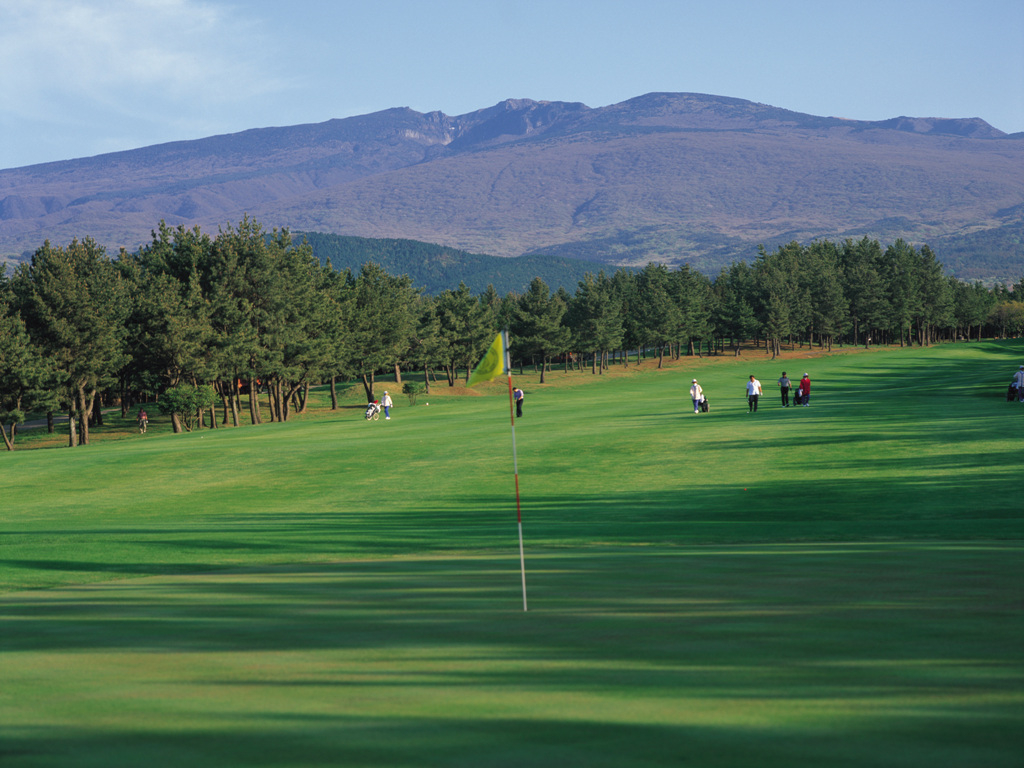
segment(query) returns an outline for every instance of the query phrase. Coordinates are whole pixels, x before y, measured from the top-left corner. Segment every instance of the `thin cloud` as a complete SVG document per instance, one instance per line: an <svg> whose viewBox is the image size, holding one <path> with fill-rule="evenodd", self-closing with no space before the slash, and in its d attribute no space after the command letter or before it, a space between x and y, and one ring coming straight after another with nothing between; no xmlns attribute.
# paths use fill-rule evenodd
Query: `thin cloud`
<svg viewBox="0 0 1024 768"><path fill-rule="evenodd" d="M110 137L118 133L118 121L135 124L160 123L167 129L215 127L222 115L286 87L286 83L275 75L269 42L256 22L248 21L244 9L194 0L5 0L0 11L0 100L5 105L6 123L13 118L43 125L51 123L90 125L101 119L111 126Z"/></svg>

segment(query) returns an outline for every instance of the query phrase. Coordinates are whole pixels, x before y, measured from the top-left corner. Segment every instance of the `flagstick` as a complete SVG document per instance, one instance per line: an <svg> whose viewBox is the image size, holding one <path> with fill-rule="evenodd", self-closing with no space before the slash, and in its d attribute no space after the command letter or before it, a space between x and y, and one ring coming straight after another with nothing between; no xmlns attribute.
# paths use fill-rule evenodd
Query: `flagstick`
<svg viewBox="0 0 1024 768"><path fill-rule="evenodd" d="M517 516L523 599L523 611L528 612L525 568L525 564L521 510L515 434L515 423L514 402L510 361L510 355L508 349L508 342L507 331L502 331L504 338L505 356L506 354L505 366L508 376L509 400L514 472Z"/></svg>

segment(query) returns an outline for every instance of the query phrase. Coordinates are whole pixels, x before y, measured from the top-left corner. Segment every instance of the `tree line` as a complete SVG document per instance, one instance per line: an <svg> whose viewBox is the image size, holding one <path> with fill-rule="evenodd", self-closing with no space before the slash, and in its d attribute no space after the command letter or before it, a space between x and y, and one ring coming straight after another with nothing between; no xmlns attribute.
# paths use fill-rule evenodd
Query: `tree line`
<svg viewBox="0 0 1024 768"><path fill-rule="evenodd" d="M573 294L535 278L524 292L501 295L491 286L477 295L463 284L431 296L414 286L408 275L393 275L371 262L354 271L321 264L307 242L295 243L286 229L268 231L249 217L213 237L199 230L161 225L144 248L112 258L90 238L56 247L47 242L10 274L0 270L0 428L9 451L26 413L68 413L68 445L89 444L89 426L102 422L102 404L119 403L124 416L138 402L158 399L176 430L281 421L305 409L310 386L329 382L333 408L338 408L337 380L358 379L368 400L375 399L375 376L393 373L398 385L413 372L427 390L441 373L449 386L468 373L500 328L511 329L513 366L537 365L542 382L553 361L596 374L651 354L662 364L666 356L740 353L740 343L752 340L769 355L778 355L783 345L910 344L1024 333L1024 279L1011 289L964 283L947 276L928 246L917 249L900 240L883 249L876 240L790 244L769 253L762 247L752 263L736 262L712 279L686 266L674 270L658 264L586 275Z"/></svg>

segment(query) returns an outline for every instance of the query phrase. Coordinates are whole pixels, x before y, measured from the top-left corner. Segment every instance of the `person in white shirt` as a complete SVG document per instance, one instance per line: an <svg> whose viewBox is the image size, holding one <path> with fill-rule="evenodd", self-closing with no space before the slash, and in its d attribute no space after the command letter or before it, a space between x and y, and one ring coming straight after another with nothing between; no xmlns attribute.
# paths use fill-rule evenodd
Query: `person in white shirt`
<svg viewBox="0 0 1024 768"><path fill-rule="evenodd" d="M381 404L384 410L386 420L390 420L389 409L393 406L393 402L389 395L388 391L385 391L382 399L381 400Z"/></svg>
<svg viewBox="0 0 1024 768"><path fill-rule="evenodd" d="M518 418L523 416L523 409L525 394L520 388L516 387L513 391L513 397L516 408L516 417Z"/></svg>
<svg viewBox="0 0 1024 768"><path fill-rule="evenodd" d="M754 375L750 375L747 385L748 409L748 413L757 411L759 397L762 393L761 383L756 379Z"/></svg>
<svg viewBox="0 0 1024 768"><path fill-rule="evenodd" d="M690 393L694 408L694 413L698 414L700 410L700 404L703 399L703 392L701 387L698 383L696 379L693 379L691 388L690 389Z"/></svg>
<svg viewBox="0 0 1024 768"><path fill-rule="evenodd" d="M1024 402L1024 365L1022 365L1014 376L1013 382L1017 390L1017 398L1019 402Z"/></svg>

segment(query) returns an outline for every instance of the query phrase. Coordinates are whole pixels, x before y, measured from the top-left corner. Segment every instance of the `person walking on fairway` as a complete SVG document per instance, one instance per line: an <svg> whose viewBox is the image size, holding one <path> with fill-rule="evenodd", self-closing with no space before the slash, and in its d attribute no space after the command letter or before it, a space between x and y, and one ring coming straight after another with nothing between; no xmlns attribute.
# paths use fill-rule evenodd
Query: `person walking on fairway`
<svg viewBox="0 0 1024 768"><path fill-rule="evenodd" d="M752 373L749 378L747 385L748 409L748 413L757 411L759 397L762 393L761 384Z"/></svg>
<svg viewBox="0 0 1024 768"><path fill-rule="evenodd" d="M388 391L385 391L382 399L381 400L381 404L384 410L386 420L390 420L389 409L393 406L393 402L389 395Z"/></svg>
<svg viewBox="0 0 1024 768"><path fill-rule="evenodd" d="M778 381L781 396L782 406L787 408L789 405L789 394L791 386L791 381L787 376L786 372L782 372L782 376Z"/></svg>
<svg viewBox="0 0 1024 768"><path fill-rule="evenodd" d="M699 414L700 408L700 404L703 399L703 392L701 387L698 383L696 379L693 379L691 388L690 389L690 393L694 408L694 414Z"/></svg>
<svg viewBox="0 0 1024 768"><path fill-rule="evenodd" d="M516 417L522 417L523 413L524 393L520 388L517 387L513 389L513 397L516 407Z"/></svg>
<svg viewBox="0 0 1024 768"><path fill-rule="evenodd" d="M811 384L808 373L805 373L802 378L799 384L799 391L802 405L805 407L809 407L809 399Z"/></svg>
<svg viewBox="0 0 1024 768"><path fill-rule="evenodd" d="M1017 398L1019 402L1024 402L1024 366L1023 364L1015 374L1013 381L1017 391Z"/></svg>

